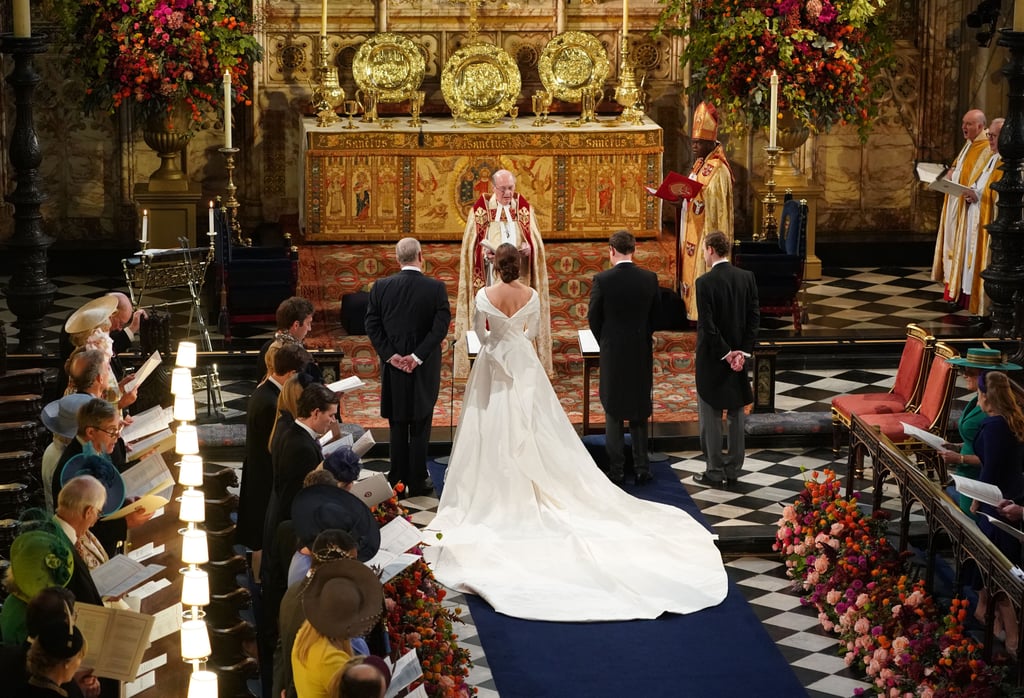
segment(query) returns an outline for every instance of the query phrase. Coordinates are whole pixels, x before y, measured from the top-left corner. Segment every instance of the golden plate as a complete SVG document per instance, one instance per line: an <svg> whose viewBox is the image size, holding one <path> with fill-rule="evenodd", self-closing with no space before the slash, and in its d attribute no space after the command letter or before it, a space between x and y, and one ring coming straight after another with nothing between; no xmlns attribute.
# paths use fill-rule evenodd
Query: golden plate
<svg viewBox="0 0 1024 698"><path fill-rule="evenodd" d="M378 102L398 102L406 100L410 93L419 89L425 73L425 62L423 54L413 41L399 34L387 32L373 35L359 46L353 59L352 70L355 83L362 91L375 90L378 94Z"/></svg>
<svg viewBox="0 0 1024 698"><path fill-rule="evenodd" d="M471 123L493 123L505 116L518 99L521 89L521 77L517 64L505 50L489 44L473 44L459 49L448 59L442 71L441 86L443 97L455 115Z"/></svg>
<svg viewBox="0 0 1024 698"><path fill-rule="evenodd" d="M587 89L602 88L609 74L610 66L606 50L600 40L588 33L575 31L567 31L551 39L543 49L538 64L538 68L541 80L546 90L556 98L566 102L581 102L583 93Z"/></svg>

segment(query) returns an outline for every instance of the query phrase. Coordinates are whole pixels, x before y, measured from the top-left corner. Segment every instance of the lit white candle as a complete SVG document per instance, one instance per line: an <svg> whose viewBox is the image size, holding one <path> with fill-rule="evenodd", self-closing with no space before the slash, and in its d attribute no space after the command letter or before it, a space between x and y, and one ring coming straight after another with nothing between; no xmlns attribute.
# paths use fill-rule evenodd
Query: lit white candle
<svg viewBox="0 0 1024 698"><path fill-rule="evenodd" d="M143 210L142 226L140 242L144 243L148 243L148 210Z"/></svg>
<svg viewBox="0 0 1024 698"><path fill-rule="evenodd" d="M321 37L327 37L327 0L322 0L321 5L321 29L320 33Z"/></svg>
<svg viewBox="0 0 1024 698"><path fill-rule="evenodd" d="M1024 31L1024 0L1015 0L1014 4L1013 19L1013 31L1018 32Z"/></svg>
<svg viewBox="0 0 1024 698"><path fill-rule="evenodd" d="M231 99L231 75L229 70L225 70L223 79L224 101L224 113L223 117L225 133L224 140L224 147L228 149L232 148L232 122Z"/></svg>
<svg viewBox="0 0 1024 698"><path fill-rule="evenodd" d="M13 7L13 32L15 38L31 38L30 0L14 0Z"/></svg>
<svg viewBox="0 0 1024 698"><path fill-rule="evenodd" d="M215 236L214 221L214 202L209 200L208 219L208 236Z"/></svg>
<svg viewBox="0 0 1024 698"><path fill-rule="evenodd" d="M622 21L622 31L624 36L628 34L628 0L623 0ZM1020 1L1024 1L1024 0L1017 0Z"/></svg>
<svg viewBox="0 0 1024 698"><path fill-rule="evenodd" d="M769 147L773 148L777 147L778 119L778 97L779 79L776 71L773 70L770 81L770 108L769 141Z"/></svg>

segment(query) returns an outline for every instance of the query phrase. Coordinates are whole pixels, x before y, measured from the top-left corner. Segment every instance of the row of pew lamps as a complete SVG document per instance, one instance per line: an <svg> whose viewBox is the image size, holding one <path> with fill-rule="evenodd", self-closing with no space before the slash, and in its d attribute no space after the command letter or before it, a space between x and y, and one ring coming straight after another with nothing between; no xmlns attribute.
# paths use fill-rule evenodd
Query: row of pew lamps
<svg viewBox="0 0 1024 698"><path fill-rule="evenodd" d="M172 372L171 391L174 397L173 417L178 423L175 433L175 452L180 457L177 482L185 488L180 498L179 519L187 526L179 531L182 537L182 560L186 566L181 572L183 577L182 594L183 615L180 633L181 657L192 666L187 698L218 698L218 682L216 673L206 669L206 663L212 653L210 638L203 608L210 604L210 589L208 573L199 566L209 562L209 552L206 531L198 526L205 520L204 466L199 451L195 402L193 393L192 370L196 367L197 345L191 342L179 342L176 358L176 366Z"/></svg>

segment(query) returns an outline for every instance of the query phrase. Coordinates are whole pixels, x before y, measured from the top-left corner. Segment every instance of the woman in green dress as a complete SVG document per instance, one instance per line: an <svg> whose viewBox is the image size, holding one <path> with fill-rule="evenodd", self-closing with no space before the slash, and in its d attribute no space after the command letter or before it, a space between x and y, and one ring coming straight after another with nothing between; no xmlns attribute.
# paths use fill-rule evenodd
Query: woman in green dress
<svg viewBox="0 0 1024 698"><path fill-rule="evenodd" d="M978 404L978 376L987 371L1016 371L1022 369L1019 365L1004 361L1000 350L985 348L970 348L965 357L949 359L948 363L962 367L966 387L970 392L970 398L964 407L958 423L958 431L962 440L961 443L946 443L947 449L939 452L947 466L952 466L955 474L973 479L978 479L981 466L980 458L975 452L974 441L983 420L988 416ZM970 516L974 516L970 511L973 500L958 493L956 497L962 511Z"/></svg>

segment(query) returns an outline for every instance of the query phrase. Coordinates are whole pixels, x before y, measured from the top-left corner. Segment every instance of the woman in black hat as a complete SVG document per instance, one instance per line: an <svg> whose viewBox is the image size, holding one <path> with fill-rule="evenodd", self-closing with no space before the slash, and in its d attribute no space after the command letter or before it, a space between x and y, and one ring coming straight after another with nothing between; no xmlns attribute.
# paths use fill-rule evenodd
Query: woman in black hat
<svg viewBox="0 0 1024 698"><path fill-rule="evenodd" d="M87 652L87 644L81 632L74 624L70 607L65 604L65 617L50 623L40 630L28 651L26 663L29 678L24 687L16 694L24 698L51 698L56 697L67 698L70 694L61 686L73 680Z"/></svg>

